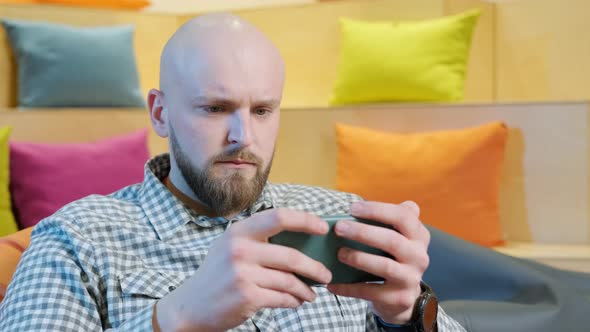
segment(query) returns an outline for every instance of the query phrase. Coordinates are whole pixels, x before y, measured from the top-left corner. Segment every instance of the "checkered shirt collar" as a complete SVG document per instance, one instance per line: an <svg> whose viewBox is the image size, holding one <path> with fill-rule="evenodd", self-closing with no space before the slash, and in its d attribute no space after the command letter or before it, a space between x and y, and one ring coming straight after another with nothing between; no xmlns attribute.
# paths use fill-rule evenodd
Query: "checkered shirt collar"
<svg viewBox="0 0 590 332"><path fill-rule="evenodd" d="M170 155L166 153L153 158L146 163L144 170L144 180L139 191L138 200L148 219L160 239L164 240L175 234L178 228L186 225L187 223L192 222L201 227L212 227L226 224L231 220L221 217L209 217L204 215L200 215L183 203L169 191L162 181L167 177L170 171ZM272 208L275 206L270 187L273 184L267 183L258 199L253 205L237 214L230 222L238 221L248 217L257 212Z"/></svg>

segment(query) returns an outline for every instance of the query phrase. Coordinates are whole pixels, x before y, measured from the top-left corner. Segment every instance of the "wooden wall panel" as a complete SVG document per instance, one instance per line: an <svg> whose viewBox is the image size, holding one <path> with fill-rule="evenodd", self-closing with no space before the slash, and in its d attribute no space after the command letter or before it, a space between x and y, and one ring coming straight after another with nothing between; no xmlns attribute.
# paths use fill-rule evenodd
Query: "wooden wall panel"
<svg viewBox="0 0 590 332"><path fill-rule="evenodd" d="M494 49L495 37L495 5L489 2L474 0L445 0L445 15L450 15L459 13L470 9L477 8L481 10L481 14L473 34L468 67L465 85L465 102L492 102L495 98L495 53Z"/></svg>
<svg viewBox="0 0 590 332"><path fill-rule="evenodd" d="M145 128L149 130L148 143L151 154L155 155L168 151L167 140L160 138L151 127L148 111L139 109L107 109L94 108L90 109L37 109L20 112L12 112L0 109L0 126L12 126L11 140L44 143L88 143Z"/></svg>
<svg viewBox="0 0 590 332"><path fill-rule="evenodd" d="M583 0L520 0L497 2L497 37L496 42L497 64L497 100L502 101L541 101L564 100L590 100L590 38L588 32L590 28L589 14L590 10L590 2Z"/></svg>

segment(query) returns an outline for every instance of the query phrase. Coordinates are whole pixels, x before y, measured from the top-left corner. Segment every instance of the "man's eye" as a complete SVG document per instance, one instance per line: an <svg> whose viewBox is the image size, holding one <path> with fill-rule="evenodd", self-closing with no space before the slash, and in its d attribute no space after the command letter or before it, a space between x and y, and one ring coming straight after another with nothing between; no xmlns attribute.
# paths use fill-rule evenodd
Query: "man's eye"
<svg viewBox="0 0 590 332"><path fill-rule="evenodd" d="M262 108L258 108L254 111L256 115L263 116L268 115L271 111L268 109Z"/></svg>
<svg viewBox="0 0 590 332"><path fill-rule="evenodd" d="M223 112L223 108L220 106L205 106L204 109L206 112L211 113L218 113Z"/></svg>

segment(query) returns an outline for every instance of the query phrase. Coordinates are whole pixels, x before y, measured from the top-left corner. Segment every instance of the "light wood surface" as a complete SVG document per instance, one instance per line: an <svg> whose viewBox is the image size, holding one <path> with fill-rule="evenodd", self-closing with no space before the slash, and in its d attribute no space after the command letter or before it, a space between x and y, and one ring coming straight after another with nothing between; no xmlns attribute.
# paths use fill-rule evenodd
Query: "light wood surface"
<svg viewBox="0 0 590 332"><path fill-rule="evenodd" d="M149 128L148 144L152 156L168 151L167 141L161 138L152 130L148 111L139 109L94 109L38 109L27 111L0 111L0 126L12 126L11 140L41 143L88 143L137 130L144 128Z"/></svg>
<svg viewBox="0 0 590 332"><path fill-rule="evenodd" d="M503 120L510 128L500 194L501 222L508 241L541 243L590 244L590 221L589 136L588 103L554 103L552 104L446 105L388 105L351 108L282 109L281 125L271 177L273 182L290 182L334 188L336 149L334 124L338 122L395 132L412 132L470 127L490 121ZM13 139L43 142L91 141L151 125L146 111L71 110L56 111L0 112L0 125L14 126ZM150 148L153 154L167 150L167 143L152 132L150 138Z"/></svg>
<svg viewBox="0 0 590 332"><path fill-rule="evenodd" d="M541 244L526 242L508 242L505 246L493 248L497 251L504 254L520 258L534 260L538 262L562 269L570 270L579 272L590 273L590 245L561 245Z"/></svg>
<svg viewBox="0 0 590 332"><path fill-rule="evenodd" d="M301 4L307 4L316 2L316 0L250 0L246 1L242 0L201 0L197 1L177 0L150 0L150 5L144 9L149 12L183 14L199 12L226 10L231 10L249 8L272 7Z"/></svg>
<svg viewBox="0 0 590 332"><path fill-rule="evenodd" d="M496 5L496 16L497 92L497 101L515 101L586 100L590 99L590 28L589 14L590 2L586 0L521 0L517 1L498 1Z"/></svg>
<svg viewBox="0 0 590 332"><path fill-rule="evenodd" d="M495 20L496 14L495 5L488 1L462 0L444 0L444 15L450 15L460 13L476 7L481 10L481 14L479 18L472 37L472 43L469 56L467 72L465 83L465 102L489 102L495 99L495 32L496 24Z"/></svg>

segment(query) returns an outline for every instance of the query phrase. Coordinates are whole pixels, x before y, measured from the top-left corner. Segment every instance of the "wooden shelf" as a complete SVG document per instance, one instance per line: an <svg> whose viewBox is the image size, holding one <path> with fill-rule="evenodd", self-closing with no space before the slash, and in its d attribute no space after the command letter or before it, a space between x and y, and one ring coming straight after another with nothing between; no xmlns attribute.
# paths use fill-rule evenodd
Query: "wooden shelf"
<svg viewBox="0 0 590 332"><path fill-rule="evenodd" d="M590 245L571 245L545 244L518 242L510 242L504 246L492 248L495 250L504 254L520 258L529 259L536 261L555 267L574 271L590 273Z"/></svg>

